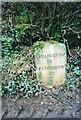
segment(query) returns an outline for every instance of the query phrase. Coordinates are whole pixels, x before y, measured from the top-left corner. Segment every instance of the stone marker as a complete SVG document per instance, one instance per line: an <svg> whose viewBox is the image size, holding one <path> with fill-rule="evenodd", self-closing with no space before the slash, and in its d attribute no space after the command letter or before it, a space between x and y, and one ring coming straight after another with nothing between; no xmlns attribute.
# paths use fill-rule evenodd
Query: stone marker
<svg viewBox="0 0 81 120"><path fill-rule="evenodd" d="M53 44L48 42L46 42L41 50L41 48L39 48L37 49L34 54L35 56L35 60L36 70L37 80L41 81L41 82L48 87L51 87L63 84L65 81L66 77L65 73L66 57L66 49L65 45L61 43L57 43Z"/></svg>

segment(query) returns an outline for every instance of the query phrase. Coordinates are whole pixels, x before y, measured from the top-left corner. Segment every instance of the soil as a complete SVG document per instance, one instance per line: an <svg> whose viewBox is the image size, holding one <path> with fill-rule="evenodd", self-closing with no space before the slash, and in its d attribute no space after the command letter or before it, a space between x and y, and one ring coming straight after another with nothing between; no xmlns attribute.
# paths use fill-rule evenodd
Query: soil
<svg viewBox="0 0 81 120"><path fill-rule="evenodd" d="M81 117L80 112L80 102L81 100L79 95L70 91L64 91L62 86L54 88L47 90L49 91L45 94L40 95L39 97L33 98L21 98L16 100L8 98L7 99L3 98L2 99L2 118L79 118Z"/></svg>

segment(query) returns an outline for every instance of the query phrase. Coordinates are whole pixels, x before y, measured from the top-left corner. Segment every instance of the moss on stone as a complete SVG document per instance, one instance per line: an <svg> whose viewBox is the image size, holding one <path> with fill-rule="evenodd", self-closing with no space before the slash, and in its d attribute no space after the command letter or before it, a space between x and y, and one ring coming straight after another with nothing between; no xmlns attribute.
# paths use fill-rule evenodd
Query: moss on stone
<svg viewBox="0 0 81 120"><path fill-rule="evenodd" d="M35 50L38 49L42 49L44 47L45 43L49 43L54 44L60 43L59 42L52 40L48 40L50 41L37 41L33 46L34 51Z"/></svg>
<svg viewBox="0 0 81 120"><path fill-rule="evenodd" d="M58 41L50 40L46 42L49 42L47 43L55 44L60 43Z"/></svg>
<svg viewBox="0 0 81 120"><path fill-rule="evenodd" d="M38 49L42 49L44 47L45 43L44 41L37 41L33 46L33 47L34 50Z"/></svg>

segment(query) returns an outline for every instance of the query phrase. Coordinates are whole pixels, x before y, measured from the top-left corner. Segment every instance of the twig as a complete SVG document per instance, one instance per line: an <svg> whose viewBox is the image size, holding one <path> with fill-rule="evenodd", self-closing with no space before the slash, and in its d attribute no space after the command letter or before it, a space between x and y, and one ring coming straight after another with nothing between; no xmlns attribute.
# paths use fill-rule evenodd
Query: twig
<svg viewBox="0 0 81 120"><path fill-rule="evenodd" d="M79 32L73 30L72 28L68 26L69 29L76 34L77 34L81 33L81 31L77 31Z"/></svg>
<svg viewBox="0 0 81 120"><path fill-rule="evenodd" d="M32 64L28 63L27 63L29 66L33 68L33 70L37 70L36 69Z"/></svg>
<svg viewBox="0 0 81 120"><path fill-rule="evenodd" d="M75 14L81 11L81 9L78 10L73 13L74 14Z"/></svg>
<svg viewBox="0 0 81 120"><path fill-rule="evenodd" d="M71 52L70 52L68 43L67 39L64 38L65 33L66 35L66 30L64 30L64 32L62 36L62 37L64 41L64 45L66 42L66 45L69 55L72 56Z"/></svg>
<svg viewBox="0 0 81 120"><path fill-rule="evenodd" d="M66 33L66 30L62 30L64 31L62 37L64 41L64 45L66 40L64 37Z"/></svg>
<svg viewBox="0 0 81 120"><path fill-rule="evenodd" d="M74 18L76 16L74 15L81 11L81 9L78 10L74 12L75 13L71 12L69 13L67 18L66 18L65 22L69 24ZM68 19L71 18L70 20Z"/></svg>
<svg viewBox="0 0 81 120"><path fill-rule="evenodd" d="M77 31L73 30L70 26L64 26L61 28L69 28L73 33L77 34L81 33L81 31Z"/></svg>
<svg viewBox="0 0 81 120"><path fill-rule="evenodd" d="M68 41L66 41L66 44L69 55L72 57L72 55L69 49Z"/></svg>

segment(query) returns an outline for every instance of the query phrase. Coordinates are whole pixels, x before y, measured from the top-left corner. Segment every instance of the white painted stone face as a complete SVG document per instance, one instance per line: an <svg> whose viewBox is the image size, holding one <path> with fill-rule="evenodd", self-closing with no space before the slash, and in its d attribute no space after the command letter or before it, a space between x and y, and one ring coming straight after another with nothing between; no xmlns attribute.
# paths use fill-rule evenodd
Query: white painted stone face
<svg viewBox="0 0 81 120"><path fill-rule="evenodd" d="M40 48L36 50L38 51L35 52L35 60L36 70L37 80L41 81L42 83L48 87L51 87L63 84L65 82L66 76L65 66L66 64L66 48L64 44L60 43L55 44L49 43L45 43L44 47L41 50Z"/></svg>

